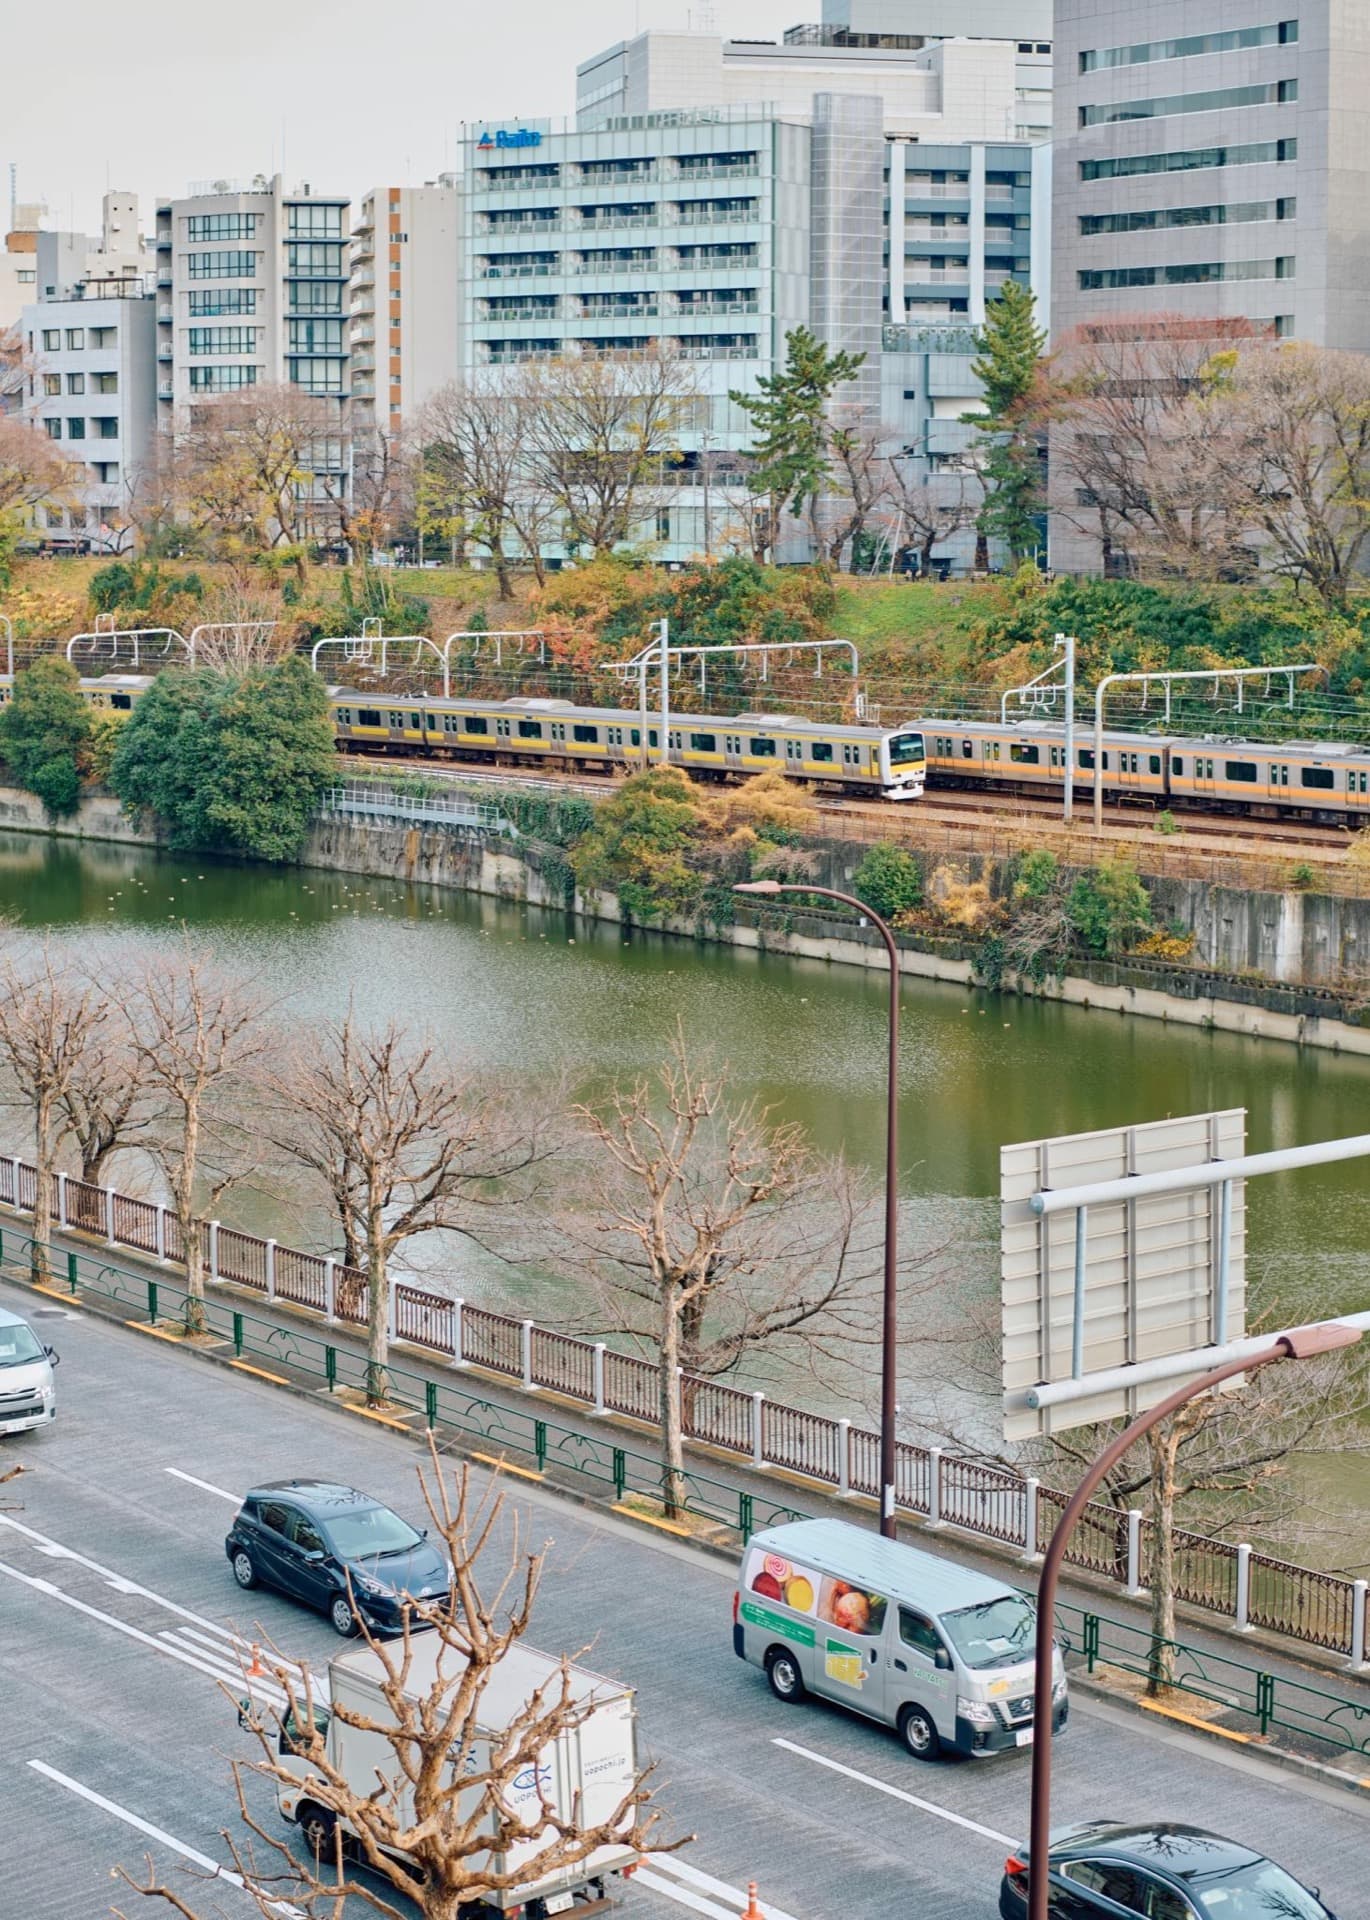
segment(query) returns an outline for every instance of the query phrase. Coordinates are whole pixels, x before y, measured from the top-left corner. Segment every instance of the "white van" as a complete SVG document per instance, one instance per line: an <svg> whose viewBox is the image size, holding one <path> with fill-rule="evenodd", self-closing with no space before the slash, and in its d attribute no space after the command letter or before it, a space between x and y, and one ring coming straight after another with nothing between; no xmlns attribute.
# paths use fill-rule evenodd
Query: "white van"
<svg viewBox="0 0 1370 1920"><path fill-rule="evenodd" d="M0 1434L28 1431L51 1422L56 1413L54 1371L60 1357L53 1348L44 1346L27 1322L19 1316L0 1307Z"/></svg>
<svg viewBox="0 0 1370 1920"><path fill-rule="evenodd" d="M1013 1588L937 1556L838 1520L813 1520L782 1525L753 1535L743 1552L740 1589L734 1597L734 1652L765 1671L775 1695L788 1703L815 1694L897 1729L911 1755L929 1761L947 1749L977 1757L1032 1744L1036 1607ZM1060 1647L1053 1652L1053 1732L1068 1718L1067 1686Z"/></svg>

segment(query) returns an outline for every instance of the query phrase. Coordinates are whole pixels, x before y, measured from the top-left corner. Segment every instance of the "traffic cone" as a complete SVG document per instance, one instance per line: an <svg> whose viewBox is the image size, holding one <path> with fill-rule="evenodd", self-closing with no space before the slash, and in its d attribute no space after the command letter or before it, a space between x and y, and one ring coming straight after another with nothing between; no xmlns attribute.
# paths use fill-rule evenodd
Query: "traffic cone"
<svg viewBox="0 0 1370 1920"><path fill-rule="evenodd" d="M745 1912L740 1916L740 1920L766 1920L757 1903L757 1882L748 1882L748 1902Z"/></svg>
<svg viewBox="0 0 1370 1920"><path fill-rule="evenodd" d="M251 1662L245 1673L246 1678L262 1678L267 1677L267 1671L262 1664L260 1654L260 1646L256 1643L251 1644Z"/></svg>

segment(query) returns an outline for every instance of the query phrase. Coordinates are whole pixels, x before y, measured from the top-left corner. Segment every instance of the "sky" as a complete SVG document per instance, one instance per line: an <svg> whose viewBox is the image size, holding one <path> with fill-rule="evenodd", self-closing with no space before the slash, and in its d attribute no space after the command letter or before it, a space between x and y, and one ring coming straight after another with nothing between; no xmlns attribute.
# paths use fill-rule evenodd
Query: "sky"
<svg viewBox="0 0 1370 1920"><path fill-rule="evenodd" d="M371 186L420 183L457 164L460 123L571 114L575 64L641 28L699 26L710 0L454 0L237 0L232 9L181 5L172 0L65 0L54 58L0 83L0 184L8 217L9 164L17 166L19 201L47 201L52 226L97 232L101 194L110 187L137 191L148 230L156 196L184 194L190 182L282 171L289 187L305 179L318 191L361 194ZM780 38L786 26L821 17L821 0L711 0L715 32L749 38Z"/></svg>

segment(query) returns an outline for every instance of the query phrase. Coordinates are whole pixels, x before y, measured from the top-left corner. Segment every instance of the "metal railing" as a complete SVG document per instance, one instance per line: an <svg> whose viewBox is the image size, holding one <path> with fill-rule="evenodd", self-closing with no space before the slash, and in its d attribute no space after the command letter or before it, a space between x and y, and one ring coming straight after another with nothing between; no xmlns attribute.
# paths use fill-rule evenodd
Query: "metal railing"
<svg viewBox="0 0 1370 1920"><path fill-rule="evenodd" d="M497 805L455 792L432 795L408 795L392 786L352 783L330 789L321 797L320 810L323 815L388 820L516 837L516 829Z"/></svg>
<svg viewBox="0 0 1370 1920"><path fill-rule="evenodd" d="M616 1414L655 1429L661 1412L662 1379L657 1363L398 1280L391 1287L388 1318L391 1337L421 1348L456 1369L478 1366L527 1391L549 1390L601 1416ZM1174 1540L1179 1598L1242 1629L1258 1627L1347 1656L1354 1670L1364 1665L1368 1583L1255 1553L1251 1547L1177 1530ZM678 1384L684 1428L689 1438L759 1469L778 1467L845 1497L877 1492L879 1435L844 1418L819 1414L718 1381L682 1373ZM976 1537L1010 1544L1031 1558L1047 1543L1068 1497L996 1464L902 1440L896 1450L896 1498L899 1509ZM324 1326L367 1324L367 1277L333 1258L290 1248L210 1220L198 1223L207 1277L317 1313ZM58 1175L54 1226L98 1235L108 1249L129 1248L170 1265L180 1254L178 1221L166 1206ZM1144 1589L1153 1546L1141 1513L1092 1502L1074 1530L1066 1561L1137 1594ZM36 1169L13 1156L0 1156L0 1203L22 1213L34 1209ZM74 1287L90 1265L135 1287L166 1284L72 1252L65 1256ZM320 1338L297 1327L270 1337L322 1346ZM536 1416L500 1408L502 1420L535 1422ZM0 1231L0 1261L17 1236Z"/></svg>

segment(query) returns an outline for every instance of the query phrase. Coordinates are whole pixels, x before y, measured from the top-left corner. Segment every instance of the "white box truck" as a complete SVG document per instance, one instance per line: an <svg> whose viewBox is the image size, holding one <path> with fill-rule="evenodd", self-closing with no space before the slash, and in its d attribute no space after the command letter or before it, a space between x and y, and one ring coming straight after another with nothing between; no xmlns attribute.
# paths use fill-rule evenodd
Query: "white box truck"
<svg viewBox="0 0 1370 1920"><path fill-rule="evenodd" d="M608 1821L638 1777L633 1690L579 1667L570 1669L570 1695L577 1704L592 1703L583 1722L561 1734L514 1782L510 1799L516 1814L536 1812L540 1792L561 1817L586 1828ZM410 1788L403 1778L392 1743L384 1735L345 1724L338 1708L381 1723L392 1718L381 1686L386 1673L380 1655L364 1645L334 1657L329 1666L330 1704L315 1703L316 1724L325 1737L328 1760L362 1797L375 1794L379 1777L393 1782L401 1820L411 1819ZM582 1862L490 1896L469 1908L470 1920L519 1915L524 1920L577 1919L612 1908L611 1883L636 1867L640 1855L626 1844L601 1848ZM486 1685L479 1707L481 1734L495 1739L515 1721L539 1686L558 1698L560 1660L523 1645L509 1649ZM299 1823L311 1845L326 1854L331 1848L334 1816L311 1797L307 1759L295 1756L300 1780L278 1785L278 1806L285 1819ZM417 1702L432 1697L441 1657L444 1678L461 1674L461 1656L436 1631L414 1635L407 1696ZM488 1857L492 1872L516 1872L521 1858L530 1862L544 1844L535 1841ZM280 1753L288 1766L293 1758L289 1725L281 1729ZM477 1771L485 1764L478 1740L473 1762ZM470 1863L479 1869L487 1856L477 1856Z"/></svg>

